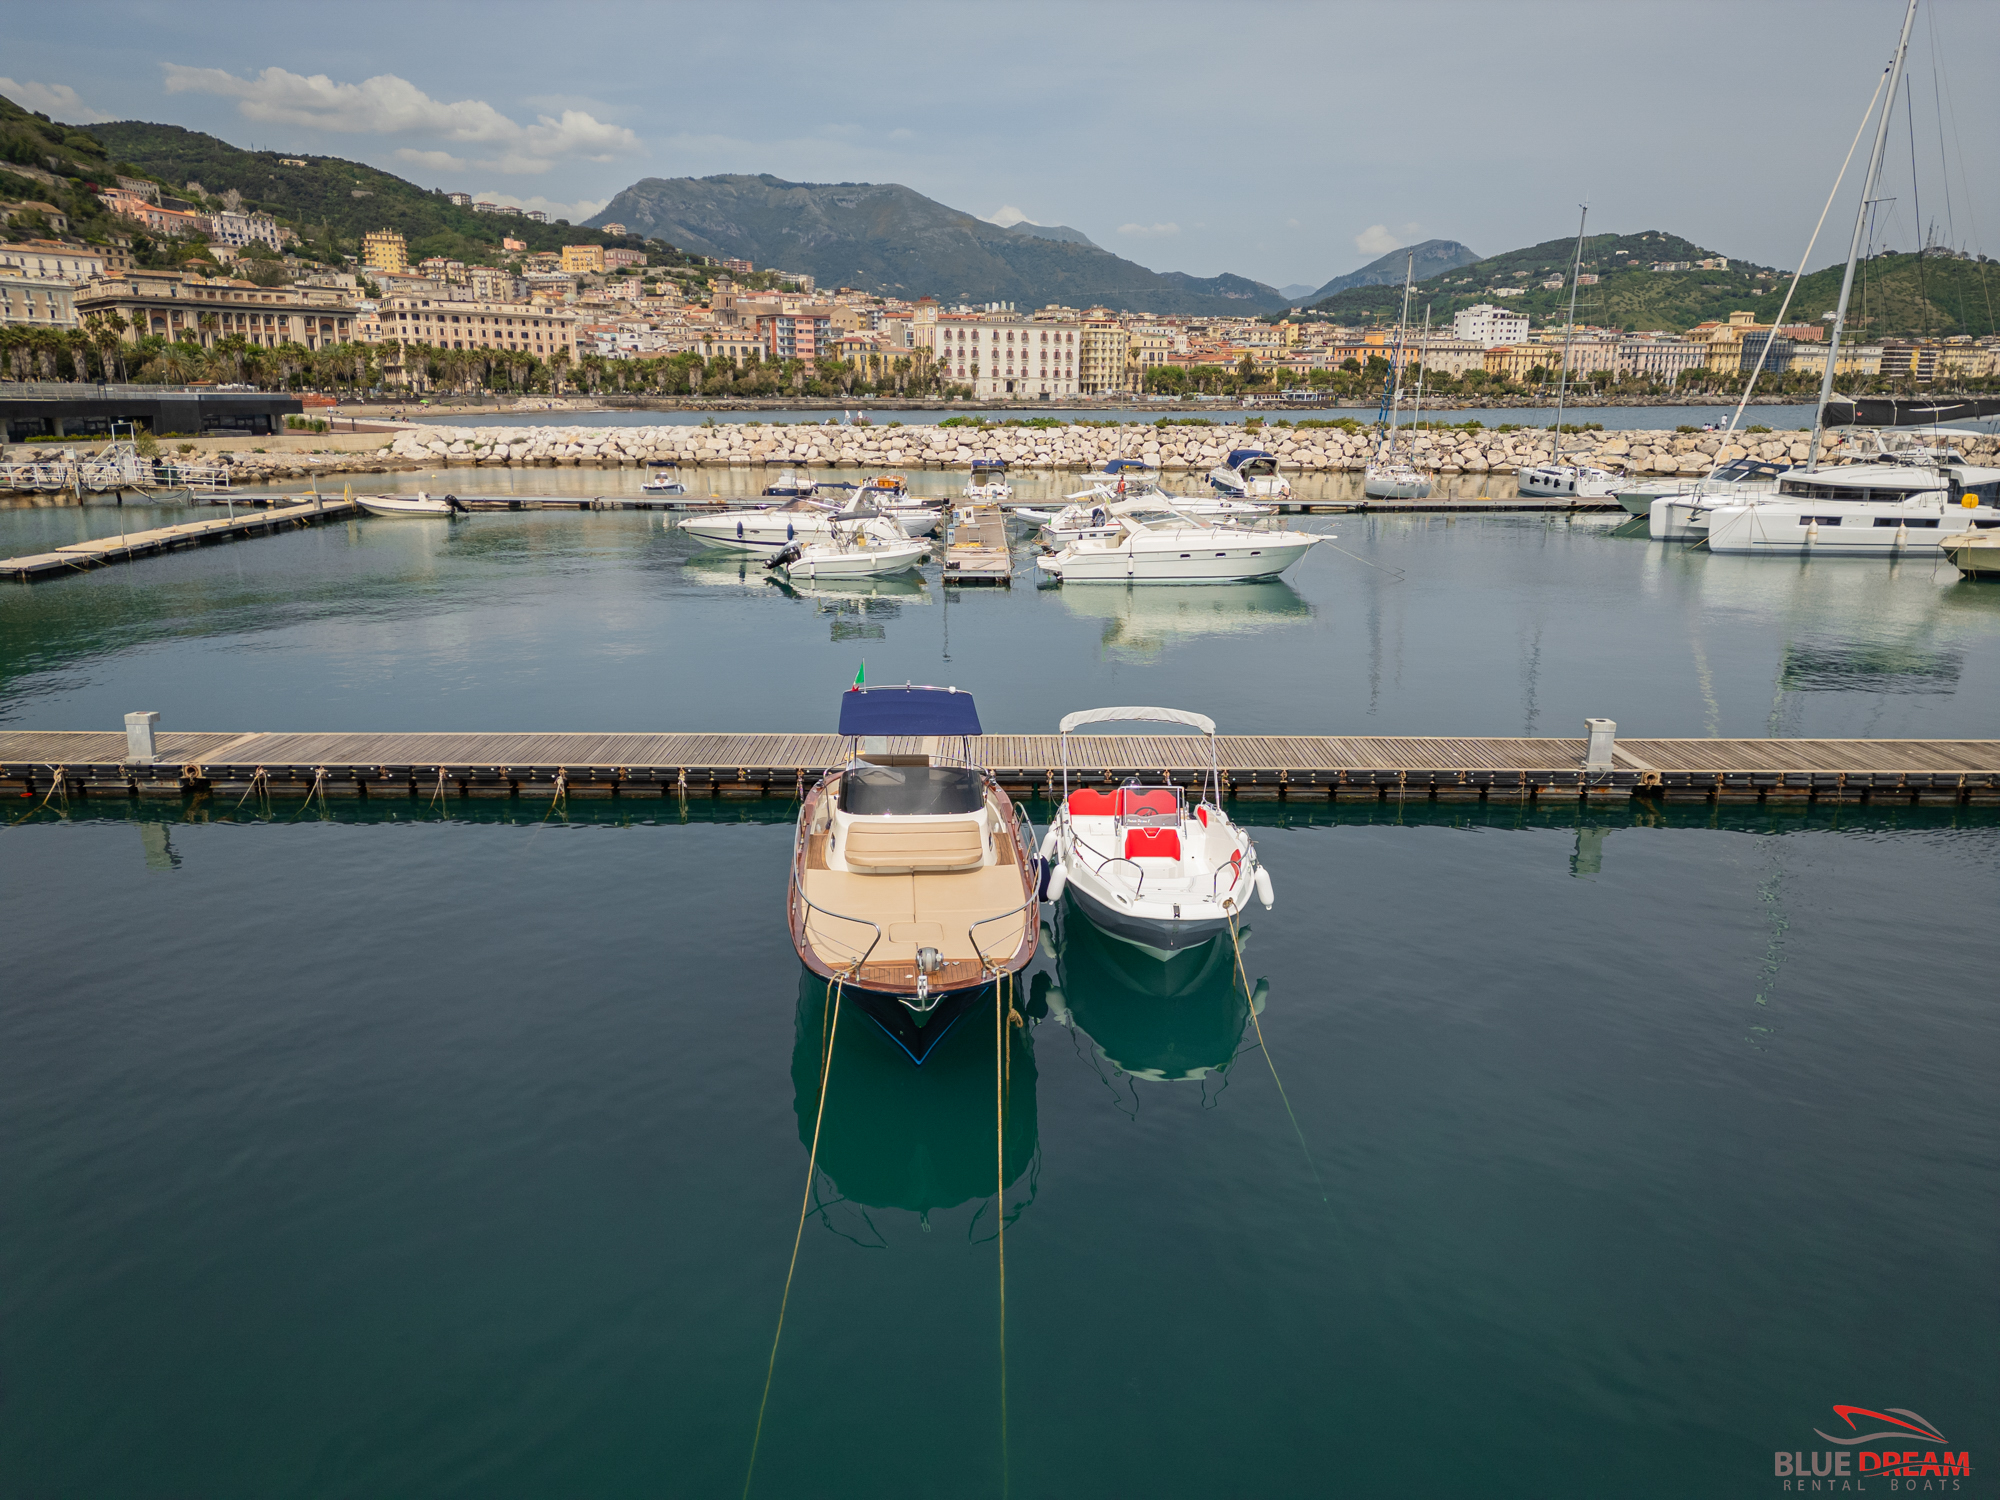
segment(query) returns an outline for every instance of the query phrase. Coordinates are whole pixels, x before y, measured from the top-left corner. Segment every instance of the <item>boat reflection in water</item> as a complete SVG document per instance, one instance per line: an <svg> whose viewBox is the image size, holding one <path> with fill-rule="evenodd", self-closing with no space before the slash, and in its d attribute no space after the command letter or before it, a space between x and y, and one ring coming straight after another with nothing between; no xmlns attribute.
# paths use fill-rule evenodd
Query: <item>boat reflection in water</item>
<svg viewBox="0 0 2000 1500"><path fill-rule="evenodd" d="M1046 973L1036 975L1030 988L1037 1008L1045 1004L1052 1018L1086 1031L1105 1059L1132 1077L1154 1082L1197 1081L1225 1073L1239 1051L1253 1002L1260 1016L1270 987L1260 978L1248 1003L1237 977L1231 939L1226 932L1162 960L1105 935L1066 902L1054 914L1049 941L1058 968L1052 983Z"/></svg>
<svg viewBox="0 0 2000 1500"><path fill-rule="evenodd" d="M990 989L981 1005L932 1050L922 1068L912 1068L898 1050L884 1045L874 1026L852 1005L853 993L844 994L820 1127L818 1166L838 1191L831 1197L822 1188L816 1198L822 1215L843 1201L865 1208L904 1210L921 1215L992 1197L996 1184L995 1030ZM1038 1151L1034 1049L1024 1027L1008 1026L1007 1104L1000 1164L1010 1188L1027 1173L1031 1181ZM809 972L802 972L792 1069L800 1141L811 1150L818 1099L823 1038L830 1023L830 986ZM850 1232L837 1217L827 1217L828 1228ZM991 1232L990 1219L982 1219L977 1238Z"/></svg>
<svg viewBox="0 0 2000 1500"><path fill-rule="evenodd" d="M1258 582L1206 585L1199 588L1168 588L1137 586L1059 590L1063 604L1074 614L1104 620L1102 644L1116 655L1154 656L1173 643L1195 637L1254 633L1310 620L1313 609L1289 583L1275 579Z"/></svg>

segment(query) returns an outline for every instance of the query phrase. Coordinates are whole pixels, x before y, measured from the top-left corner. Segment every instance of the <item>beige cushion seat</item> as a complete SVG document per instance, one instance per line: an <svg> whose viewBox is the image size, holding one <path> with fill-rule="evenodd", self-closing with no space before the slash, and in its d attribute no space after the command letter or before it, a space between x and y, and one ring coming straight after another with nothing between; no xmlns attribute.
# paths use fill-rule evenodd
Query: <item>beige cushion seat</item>
<svg viewBox="0 0 2000 1500"><path fill-rule="evenodd" d="M836 966L852 960L874 940L874 932L862 922L879 924L883 934L869 961L913 961L918 947L936 947L945 959L978 959L969 929L975 921L1019 907L1025 899L1020 871L1012 863L983 867L956 874L870 875L818 870L805 871L805 896L824 911L809 911L806 928L815 949ZM993 959L1012 955L1025 933L1026 911L978 928L978 947Z"/></svg>
<svg viewBox="0 0 2000 1500"><path fill-rule="evenodd" d="M853 872L882 875L968 870L978 866L985 854L981 825L975 818L940 821L883 818L853 820L846 827L841 852Z"/></svg>

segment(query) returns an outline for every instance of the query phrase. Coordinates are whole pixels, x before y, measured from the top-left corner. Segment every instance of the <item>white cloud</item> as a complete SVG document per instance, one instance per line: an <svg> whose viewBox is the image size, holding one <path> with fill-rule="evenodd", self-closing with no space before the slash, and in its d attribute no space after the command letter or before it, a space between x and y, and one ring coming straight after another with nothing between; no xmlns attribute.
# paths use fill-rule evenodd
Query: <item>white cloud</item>
<svg viewBox="0 0 2000 1500"><path fill-rule="evenodd" d="M467 160L442 150L421 150L402 148L395 153L397 160L412 164L427 167L437 171L464 171L469 164Z"/></svg>
<svg viewBox="0 0 2000 1500"><path fill-rule="evenodd" d="M1127 223L1119 226L1117 233L1144 237L1177 236L1180 232L1180 225L1171 222L1146 225Z"/></svg>
<svg viewBox="0 0 2000 1500"><path fill-rule="evenodd" d="M1355 237L1354 242L1361 253L1378 257L1400 247L1403 242L1392 234L1384 224L1376 224L1369 227Z"/></svg>
<svg viewBox="0 0 2000 1500"><path fill-rule="evenodd" d="M580 200L573 202L561 202L538 196L524 197L497 190L486 190L473 193L475 200L541 211L547 214L551 221L560 218L569 220L573 224L579 224L600 212L608 206L610 199Z"/></svg>
<svg viewBox="0 0 2000 1500"><path fill-rule="evenodd" d="M1016 206L1009 204L1002 207L986 217L987 221L1003 227L1011 227L1022 222L1035 223L1027 215Z"/></svg>
<svg viewBox="0 0 2000 1500"><path fill-rule="evenodd" d="M64 84L49 84L33 81L18 81L0 76L0 92L30 111L44 113L63 123L90 123L105 122L115 118L85 104L72 86Z"/></svg>
<svg viewBox="0 0 2000 1500"><path fill-rule="evenodd" d="M558 115L541 114L533 125L522 125L481 100L439 101L397 75L378 75L359 84L337 83L325 75L306 77L273 66L252 78L240 78L224 70L164 63L168 93L194 92L235 99L243 117L260 122L345 133L410 136L487 149L475 164L484 170L517 176L544 172L558 159L575 155L602 162L638 146L638 138L626 127L604 123L584 111L565 108ZM417 156L427 166L460 162L440 151Z"/></svg>

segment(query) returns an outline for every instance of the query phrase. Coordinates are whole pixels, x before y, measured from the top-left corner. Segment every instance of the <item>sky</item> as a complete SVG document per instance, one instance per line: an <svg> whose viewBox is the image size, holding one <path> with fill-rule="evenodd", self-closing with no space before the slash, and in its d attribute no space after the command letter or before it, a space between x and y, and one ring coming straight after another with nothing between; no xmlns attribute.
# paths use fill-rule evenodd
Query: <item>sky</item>
<svg viewBox="0 0 2000 1500"><path fill-rule="evenodd" d="M1125 3L1121 0L804 4L781 0L555 6L500 0L360 0L333 8L234 1L99 0L84 10L31 6L10 15L0 93L69 123L138 118L204 130L236 144L355 158L428 185L584 220L638 178L762 172L797 181L893 181L984 218L1068 225L1151 269L1316 286L1406 243L1446 237L1490 254L1572 234L1583 202L1593 231L1669 230L1717 252L1791 270L1798 263L1897 37L1902 0L1397 0L1393 3ZM1883 176L1880 244L1914 248L1921 218L1954 247L2000 256L2000 193L1989 155L2000 134L2000 7L1992 0L1921 0ZM1814 269L1843 259L1872 125L1811 257Z"/></svg>

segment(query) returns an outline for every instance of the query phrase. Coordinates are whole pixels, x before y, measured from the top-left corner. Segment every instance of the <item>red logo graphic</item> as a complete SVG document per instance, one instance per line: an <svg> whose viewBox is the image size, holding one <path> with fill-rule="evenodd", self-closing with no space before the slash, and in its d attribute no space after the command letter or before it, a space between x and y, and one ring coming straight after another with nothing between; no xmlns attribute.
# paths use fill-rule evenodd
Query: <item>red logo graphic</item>
<svg viewBox="0 0 2000 1500"><path fill-rule="evenodd" d="M1844 1434L1814 1429L1816 1435L1836 1447L1832 1452L1776 1452L1773 1474L1784 1479L1783 1490L1795 1492L1830 1492L1866 1490L1865 1479L1887 1479L1889 1492L1954 1492L1971 1473L1969 1450L1951 1451L1944 1435L1923 1416L1906 1408L1875 1409L1850 1405L1835 1405L1832 1410L1845 1426ZM1897 1444L1892 1449L1861 1446L1885 1442ZM1912 1442L1937 1446L1908 1448L1902 1445Z"/></svg>

